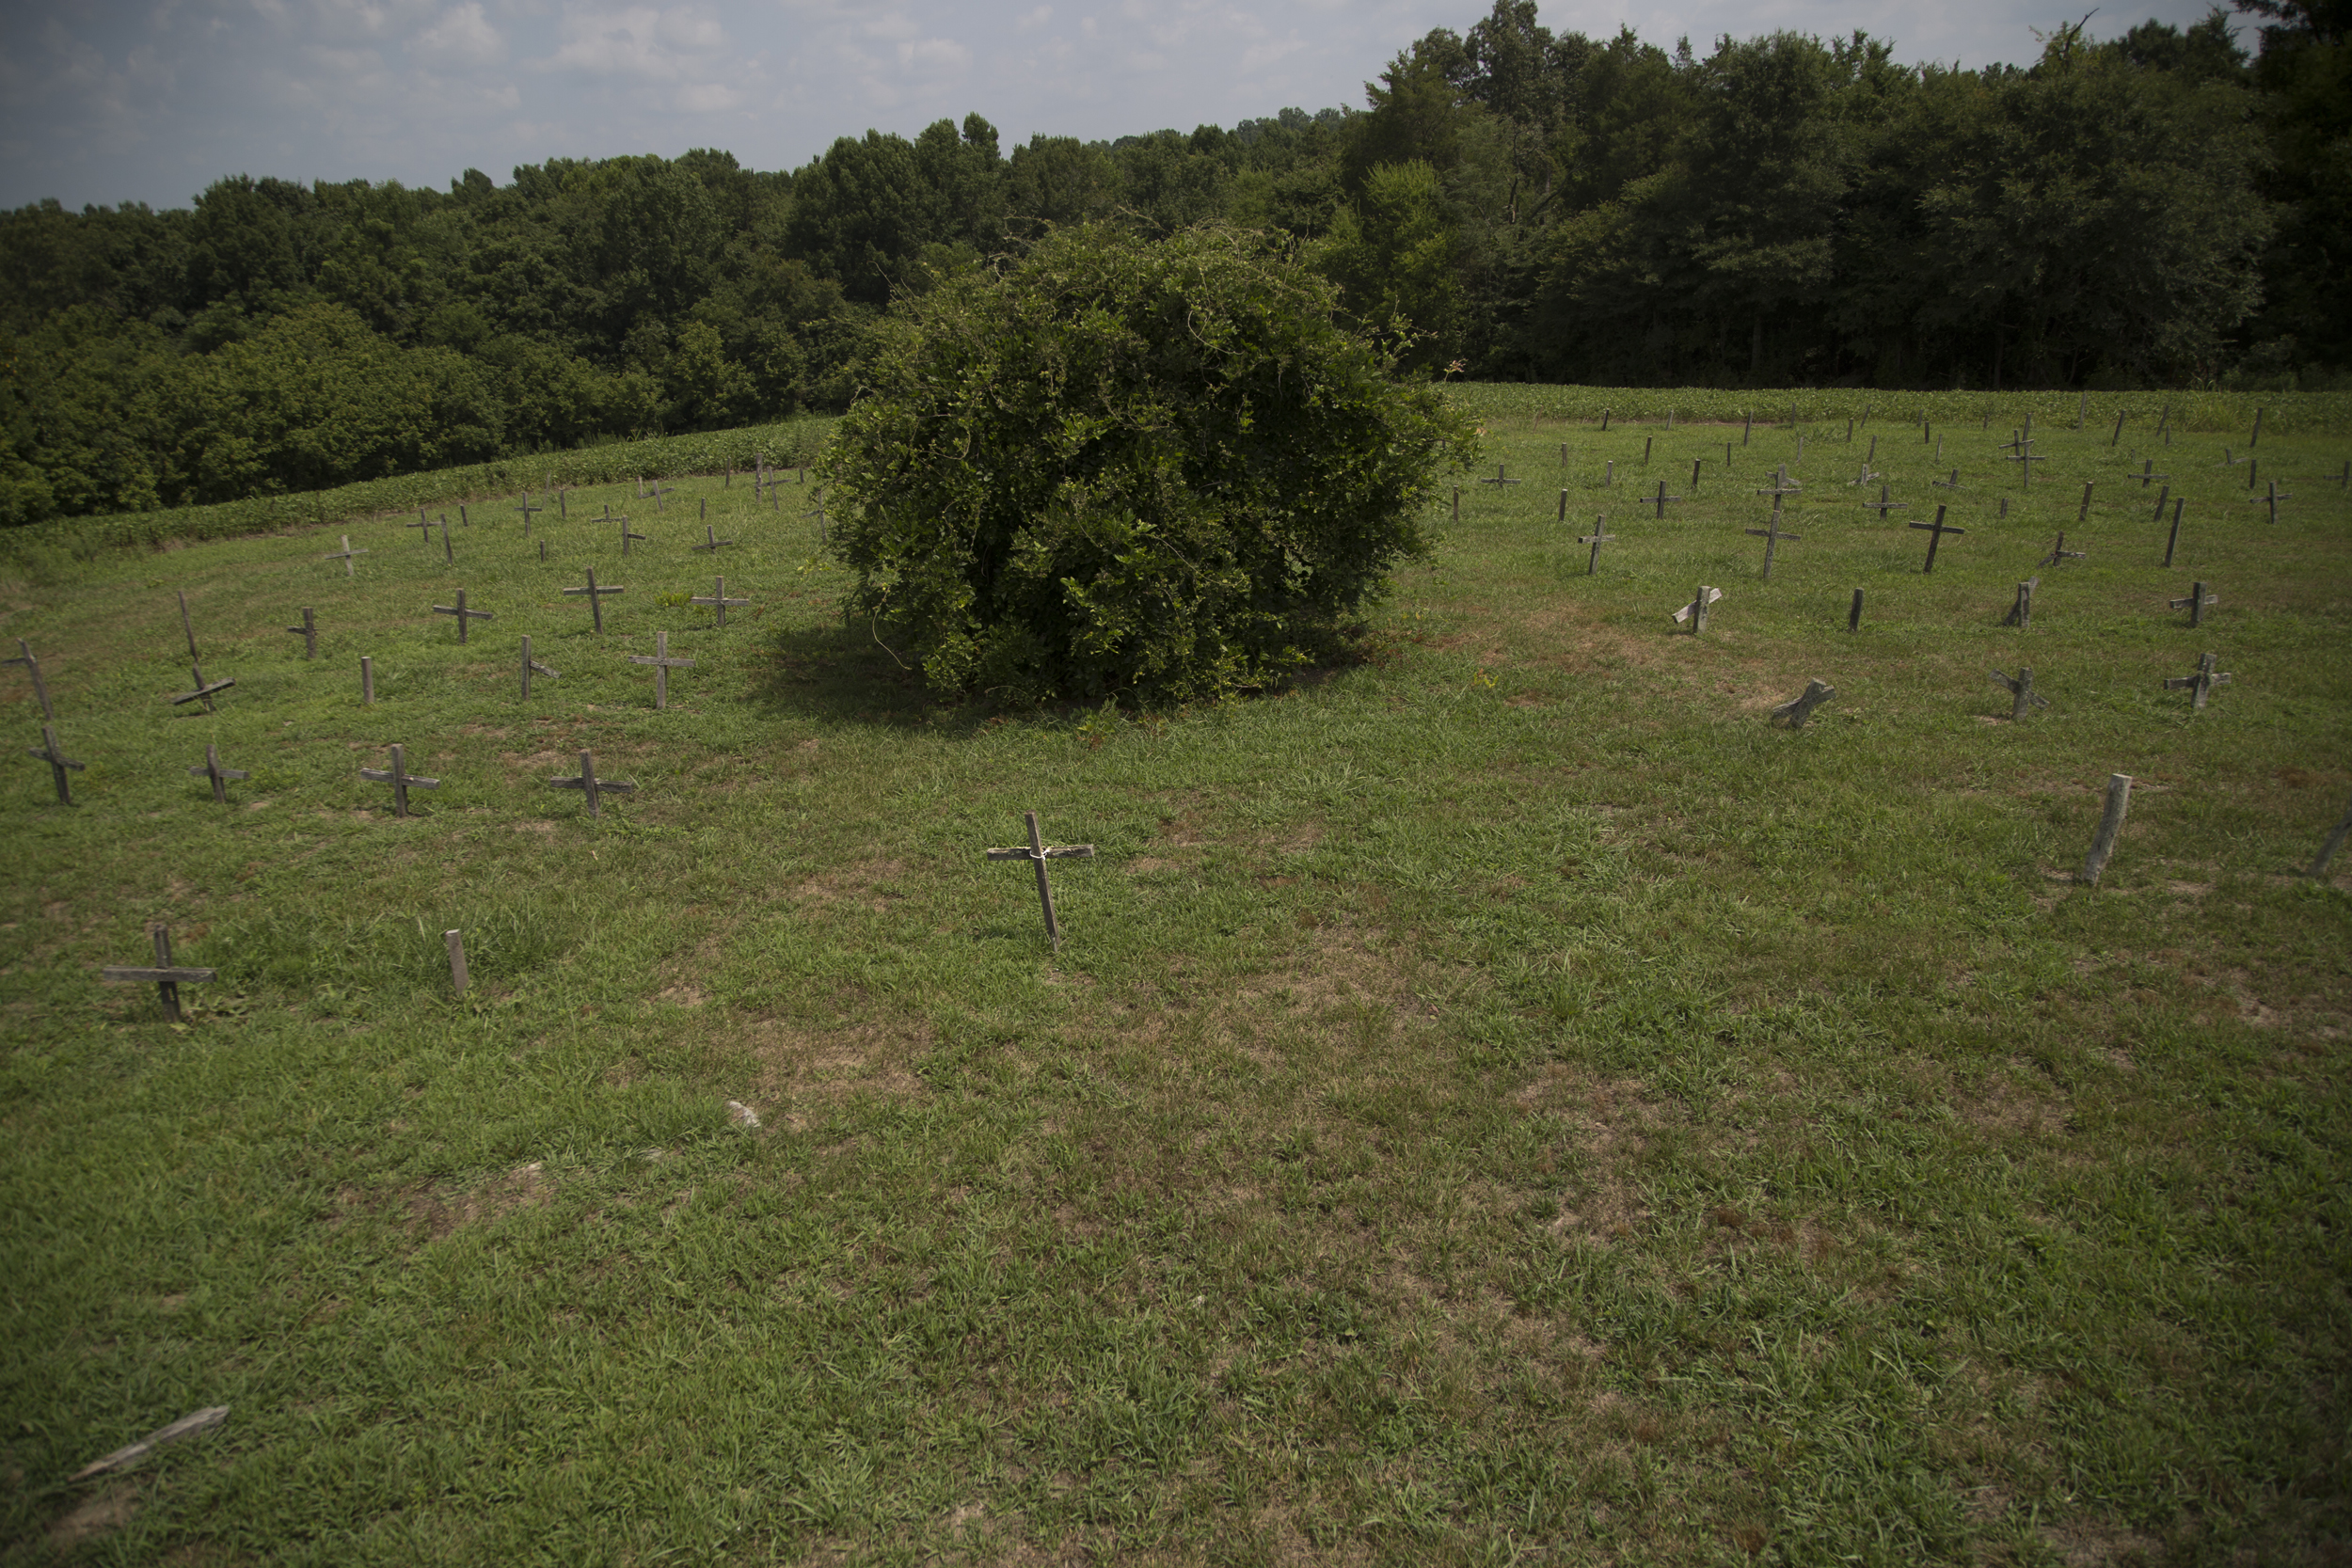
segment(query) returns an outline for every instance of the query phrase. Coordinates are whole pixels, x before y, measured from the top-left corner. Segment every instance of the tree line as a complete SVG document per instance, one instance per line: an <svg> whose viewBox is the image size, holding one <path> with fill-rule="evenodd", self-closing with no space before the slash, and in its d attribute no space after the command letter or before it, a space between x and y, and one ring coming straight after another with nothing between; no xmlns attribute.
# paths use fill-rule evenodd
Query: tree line
<svg viewBox="0 0 2352 1568"><path fill-rule="evenodd" d="M2237 0L2261 24L2250 52L2219 8L2187 28L2152 21L2104 45L2060 25L2030 67L1898 65L1884 42L1779 33L1694 50L1543 28L1533 0L1502 0L1466 31L1432 30L1368 83L1367 105L1092 142L1041 135L1005 154L985 119L841 140L799 171L756 172L722 150L523 166L505 185L469 169L444 192L388 183L222 179L183 208L28 206L0 215L0 523L246 498L649 434L718 428L849 405L877 320L963 270L1012 266L1057 227L1108 221L1152 239L1208 223L1276 231L1339 286L1345 311L1428 375L1645 386L2119 387L2211 382L2328 386L2352 367L2352 78L2344 29L2352 0Z"/></svg>

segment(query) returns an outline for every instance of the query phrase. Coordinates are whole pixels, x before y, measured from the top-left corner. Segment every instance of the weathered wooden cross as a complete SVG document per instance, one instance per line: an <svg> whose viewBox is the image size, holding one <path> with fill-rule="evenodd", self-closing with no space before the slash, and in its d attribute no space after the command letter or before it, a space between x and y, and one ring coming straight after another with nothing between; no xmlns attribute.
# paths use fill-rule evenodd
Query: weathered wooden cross
<svg viewBox="0 0 2352 1568"><path fill-rule="evenodd" d="M1 660L0 664L22 664L26 666L33 689L45 721L54 721L54 712L37 657L32 652L24 640L19 639L20 656Z"/></svg>
<svg viewBox="0 0 2352 1568"><path fill-rule="evenodd" d="M653 666L656 670L657 710L665 709L668 672L674 668L691 668L696 661L690 657L673 658L667 653L665 630L657 633L657 653L653 656L628 656L629 662Z"/></svg>
<svg viewBox="0 0 2352 1568"><path fill-rule="evenodd" d="M1481 478L1476 483L1502 486L1519 483L1523 481L1504 477L1506 469L1506 466L1499 462L1497 475L1491 478Z"/></svg>
<svg viewBox="0 0 2352 1568"><path fill-rule="evenodd" d="M551 778L548 782L550 788L579 790L584 793L590 817L600 816L600 795L605 792L632 793L636 787L633 783L600 780L595 775L592 755L587 750L579 753L580 770L579 776L568 778Z"/></svg>
<svg viewBox="0 0 2352 1568"><path fill-rule="evenodd" d="M120 983L155 983L163 1008L169 1020L177 1023L182 1018L177 986L208 982L215 978L215 969L179 966L174 963L167 927L159 922L150 928L156 960L152 966L103 966L101 976L106 981Z"/></svg>
<svg viewBox="0 0 2352 1568"><path fill-rule="evenodd" d="M2086 551L2065 549L2065 534L2060 531L2049 553L2040 560L2036 564L2054 567L2062 564L2064 561L2084 559L2088 556Z"/></svg>
<svg viewBox="0 0 2352 1568"><path fill-rule="evenodd" d="M1776 720L1786 720L1790 730L1802 729L1815 708L1836 695L1835 689L1816 678L1809 680L1807 688L1798 698L1772 709L1772 717Z"/></svg>
<svg viewBox="0 0 2352 1568"><path fill-rule="evenodd" d="M1026 847L991 847L984 852L989 860L1025 860L1034 863L1038 892L1048 935L1057 953L1061 936L1055 911L1047 872L1047 861L1056 858L1094 858L1096 847L1089 845L1047 847L1042 841L1036 812L1024 813L1030 841Z"/></svg>
<svg viewBox="0 0 2352 1568"><path fill-rule="evenodd" d="M544 505L534 506L531 503L530 493L527 489L522 495L521 502L514 509L522 515L523 522L522 537L527 538L531 537L531 520L533 515L544 513Z"/></svg>
<svg viewBox="0 0 2352 1568"><path fill-rule="evenodd" d="M1949 472L1948 480L1936 480L1931 482L1931 487L1945 488L1955 492L1962 487L1959 478L1959 471L1956 467Z"/></svg>
<svg viewBox="0 0 2352 1568"><path fill-rule="evenodd" d="M2087 523L2088 514L2091 501L2095 482L2086 482L2078 511L2078 525Z"/></svg>
<svg viewBox="0 0 2352 1568"><path fill-rule="evenodd" d="M562 591L564 595L587 595L591 602L595 631L600 635L602 630L600 602L602 596L624 594L627 588L614 586L599 587L596 580L594 571L591 567L586 569L587 584L584 588L568 588Z"/></svg>
<svg viewBox="0 0 2352 1568"><path fill-rule="evenodd" d="M707 596L695 596L689 598L690 605L714 608L717 626L723 629L726 611L729 607L748 606L752 601L747 598L730 598L725 595L723 576L715 579L714 594Z"/></svg>
<svg viewBox="0 0 2352 1568"><path fill-rule="evenodd" d="M2280 501L2292 499L2291 493L2280 492L2276 479L2268 482L2268 490L2265 497L2249 498L2250 504L2266 504L2268 508L2268 522L2275 524L2278 520L2278 506Z"/></svg>
<svg viewBox="0 0 2352 1568"><path fill-rule="evenodd" d="M2038 577L2019 582L2016 588L2016 595L2010 610L2005 618L2004 624L2014 626L2022 629L2029 629L2033 597L2039 582Z"/></svg>
<svg viewBox="0 0 2352 1568"><path fill-rule="evenodd" d="M53 778L60 804L72 805L68 777L68 770L78 771L85 769L85 763L66 758L55 735L53 724L44 724L42 729L43 746L39 749L27 748L27 754L47 762L52 768Z"/></svg>
<svg viewBox="0 0 2352 1568"><path fill-rule="evenodd" d="M2033 672L2030 666L2021 666L2018 675L2012 678L1997 669L1990 672L1990 679L2009 689L2012 698L2011 721L2024 721L2032 706L2048 707L2049 701L2033 691Z"/></svg>
<svg viewBox="0 0 2352 1568"><path fill-rule="evenodd" d="M406 792L410 787L437 788L440 782L437 778L428 778L410 774L405 770L404 748L397 743L389 747L391 767L388 769L359 768L358 775L362 780L389 784L393 789L396 817L405 817L411 815Z"/></svg>
<svg viewBox="0 0 2352 1568"><path fill-rule="evenodd" d="M2327 876L2330 862L2348 835L2352 835L2352 806L2348 806L2345 813L2327 837L2313 862L2305 873L2308 878L2316 879Z"/></svg>
<svg viewBox="0 0 2352 1568"><path fill-rule="evenodd" d="M1748 529L1744 531L1748 535L1766 538L1767 543L1761 580L1769 580L1777 543L1784 539L1802 542L1803 536L1783 531L1780 526L1781 518L1779 508L1777 503L1767 527L1763 529Z"/></svg>
<svg viewBox="0 0 2352 1568"><path fill-rule="evenodd" d="M415 522L404 523L404 529L420 529L421 540L429 546L434 527L432 520L426 516L420 507L418 518Z"/></svg>
<svg viewBox="0 0 2352 1568"><path fill-rule="evenodd" d="M233 687L237 684L234 677L208 683L202 674L200 665L191 662L194 689L168 699L173 706L199 700L203 701L207 712L215 711L213 696Z"/></svg>
<svg viewBox="0 0 2352 1568"><path fill-rule="evenodd" d="M560 678L559 673L550 668L539 663L532 657L531 637L526 635L521 638L520 679L522 699L528 700L531 694L531 680L534 673L552 679Z"/></svg>
<svg viewBox="0 0 2352 1568"><path fill-rule="evenodd" d="M2117 842L2127 813L2130 791L2134 781L2130 775L2113 774L2107 782L2103 815L2079 879L2083 884L2095 887Z"/></svg>
<svg viewBox="0 0 2352 1568"><path fill-rule="evenodd" d="M216 744L207 744L205 764L186 768L188 775L208 778L216 803L227 804L226 782L230 780L246 780L250 776L246 770L225 768L218 758Z"/></svg>
<svg viewBox="0 0 2352 1568"><path fill-rule="evenodd" d="M1863 509L1874 510L1882 521L1885 520L1886 514L1892 510L1908 508L1908 503L1894 502L1889 499L1889 486L1882 483L1881 496L1876 502L1867 501L1860 503Z"/></svg>
<svg viewBox="0 0 2352 1568"><path fill-rule="evenodd" d="M1935 517L1931 522L1913 521L1907 525L1909 529L1931 531L1931 538L1922 575L1931 574L1943 536L1947 534L1964 535L1967 529L1946 523L1947 506L1939 504Z"/></svg>
<svg viewBox="0 0 2352 1568"><path fill-rule="evenodd" d="M620 526L621 552L625 560L629 556L631 541L649 542L649 537L630 531L628 516L624 515L617 520Z"/></svg>
<svg viewBox="0 0 2352 1568"><path fill-rule="evenodd" d="M2196 674L2188 676L2167 678L2164 683L2166 689L2189 689L2192 693L2192 710L2201 710L2205 706L2214 688L2232 683L2232 673L2217 671L2217 654L2208 652L2201 656Z"/></svg>
<svg viewBox="0 0 2352 1568"><path fill-rule="evenodd" d="M2139 476L2144 489L2149 483L2167 481L2171 477L2169 473L2160 474L2153 472L2153 458L2143 462L2143 471Z"/></svg>
<svg viewBox="0 0 2352 1568"><path fill-rule="evenodd" d="M1597 558L1603 545L1615 540L1616 536L1607 532L1605 529L1605 514L1597 514L1594 534L1578 537L1577 543L1586 544L1591 546L1588 562L1588 575L1597 574Z"/></svg>
<svg viewBox="0 0 2352 1568"><path fill-rule="evenodd" d="M432 606L433 613L451 615L457 619L460 644L467 643L469 622L472 619L494 619L495 612L472 610L467 607L467 592L461 588L455 595L457 601L455 607Z"/></svg>
<svg viewBox="0 0 2352 1568"><path fill-rule="evenodd" d="M706 524L707 542L690 547L692 552L701 553L714 553L718 548L735 546L734 540L720 540L715 537L715 527Z"/></svg>
<svg viewBox="0 0 2352 1568"><path fill-rule="evenodd" d="M1655 504L1657 520L1662 520L1664 505L1671 501L1678 502L1683 497L1666 494L1665 482L1661 480L1658 483L1656 495L1650 498L1644 498L1644 504Z"/></svg>
<svg viewBox="0 0 2352 1568"><path fill-rule="evenodd" d="M354 549L350 545L348 534L344 534L340 536L343 546L340 551L325 553L321 559L342 559L345 562L347 578L356 577L353 561L358 554L371 553L365 549Z"/></svg>
<svg viewBox="0 0 2352 1568"><path fill-rule="evenodd" d="M1702 634L1706 628L1709 608L1724 596L1720 590L1709 586L1700 585L1692 601L1673 612L1672 618L1677 625L1688 621L1690 633L1694 636Z"/></svg>
<svg viewBox="0 0 2352 1568"><path fill-rule="evenodd" d="M2190 612L2190 626L2194 628L2201 626L2204 609L2217 603L2217 595L2208 592L2206 582L2195 581L2192 587L2192 594L2185 597L2168 600L2169 607L2173 610L2187 609Z"/></svg>
<svg viewBox="0 0 2352 1568"><path fill-rule="evenodd" d="M825 508L823 488L819 487L811 495L815 504L811 510L803 514L803 517L815 517L817 521L819 544L825 543L827 535L827 513ZM1455 491L1455 516L1458 521L1458 503L1459 492L1457 487Z"/></svg>
<svg viewBox="0 0 2352 1568"><path fill-rule="evenodd" d="M1775 513L1780 510L1784 498L1802 492L1802 484L1788 479L1786 465L1781 465L1774 477L1774 483L1772 487L1756 489L1754 493L1772 497Z"/></svg>
<svg viewBox="0 0 2352 1568"><path fill-rule="evenodd" d="M306 645L306 659L315 660L317 641L313 607L302 607L302 625L285 628L287 632L304 637Z"/></svg>

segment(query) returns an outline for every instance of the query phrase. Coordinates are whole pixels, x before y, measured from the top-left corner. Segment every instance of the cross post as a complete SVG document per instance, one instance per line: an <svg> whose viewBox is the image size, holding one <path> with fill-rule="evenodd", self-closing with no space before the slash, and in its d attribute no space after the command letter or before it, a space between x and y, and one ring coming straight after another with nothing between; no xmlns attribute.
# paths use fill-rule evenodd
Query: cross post
<svg viewBox="0 0 2352 1568"><path fill-rule="evenodd" d="M568 588L562 591L564 595L587 595L590 600L595 629L599 636L602 632L600 601L602 596L626 593L626 588L614 586L598 587L592 566L586 569L587 584L585 588Z"/></svg>
<svg viewBox="0 0 2352 1568"><path fill-rule="evenodd" d="M695 596L689 599L690 605L714 608L717 626L723 629L726 611L729 607L748 606L752 602L747 598L730 598L725 595L723 576L715 579L714 594L707 596Z"/></svg>
<svg viewBox="0 0 2352 1568"><path fill-rule="evenodd" d="M673 668L691 668L696 661L691 658L674 658L667 655L666 631L659 631L657 635L657 651L655 656L628 656L629 662L653 666L656 670L657 711L666 708L666 691L668 672Z"/></svg>
<svg viewBox="0 0 2352 1568"><path fill-rule="evenodd" d="M1645 499L1645 503L1655 504L1657 520L1662 520L1664 505L1671 501L1679 501L1683 497L1666 494L1665 482L1661 480L1658 483L1657 492L1654 497Z"/></svg>
<svg viewBox="0 0 2352 1568"><path fill-rule="evenodd" d="M215 711L213 696L236 685L236 680L232 678L208 683L202 675L199 665L191 664L195 689L170 698L171 705L176 706L189 702L202 700L207 712Z"/></svg>
<svg viewBox="0 0 2352 1568"><path fill-rule="evenodd" d="M526 635L521 640L520 679L522 699L529 700L531 693L531 681L534 673L551 679L560 678L558 673L539 663L532 657L531 637Z"/></svg>
<svg viewBox="0 0 2352 1568"><path fill-rule="evenodd" d="M2148 483L2154 482L2167 481L2171 477L2169 473L2159 474L2153 472L2153 458L2143 461L2143 471L2139 476L2144 490Z"/></svg>
<svg viewBox="0 0 2352 1568"><path fill-rule="evenodd" d="M2173 502L2173 515L2163 565L2168 568L2171 565L2179 533L2185 497ZM2161 518L2161 509L2157 515Z"/></svg>
<svg viewBox="0 0 2352 1568"><path fill-rule="evenodd" d="M354 549L350 545L348 533L341 536L342 548L336 552L326 552L322 559L342 559L345 561L347 578L357 577L352 559L358 554L371 553L365 549Z"/></svg>
<svg viewBox="0 0 2352 1568"><path fill-rule="evenodd" d="M584 793L590 817L595 818L600 816L600 797L603 792L634 792L634 783L601 780L595 776L592 754L584 751L579 753L580 773L571 778L551 778L548 783L551 788L579 790Z"/></svg>
<svg viewBox="0 0 2352 1568"><path fill-rule="evenodd" d="M445 551L445 563L453 564L453 548L447 525L446 513L438 515L438 526Z"/></svg>
<svg viewBox="0 0 2352 1568"><path fill-rule="evenodd" d="M1857 587L1853 592L1850 609L1849 623L1849 633L1858 631L1864 607L1865 594L1863 588Z"/></svg>
<svg viewBox="0 0 2352 1568"><path fill-rule="evenodd" d="M420 508L417 521L403 524L405 529L416 529L421 531L423 541L429 545L434 525Z"/></svg>
<svg viewBox="0 0 2352 1568"><path fill-rule="evenodd" d="M1786 720L1791 731L1802 729L1813 709L1836 696L1836 689L1817 678L1809 680L1807 688L1800 696L1772 709L1772 717L1775 720Z"/></svg>
<svg viewBox="0 0 2352 1568"><path fill-rule="evenodd" d="M42 728L43 745L40 749L27 748L27 754L47 762L52 768L53 778L60 804L72 805L67 770L81 771L87 766L82 762L69 759L65 756L56 736L53 725L45 724Z"/></svg>
<svg viewBox="0 0 2352 1568"><path fill-rule="evenodd" d="M2266 496L2249 498L2249 504L2267 505L2269 514L2267 521L2274 524L2279 520L2278 506L2280 501L2293 499L2291 494L2279 491L2276 479L2269 481Z"/></svg>
<svg viewBox="0 0 2352 1568"><path fill-rule="evenodd" d="M23 664L27 668L32 686L45 721L54 721L54 712L37 657L32 652L24 640L19 639L20 656L1 660L0 664Z"/></svg>
<svg viewBox="0 0 2352 1568"><path fill-rule="evenodd" d="M2130 775L2113 774L2107 782L2103 815L2079 879L2083 884L2095 887L2117 841L2128 809L2129 795L2134 780Z"/></svg>
<svg viewBox="0 0 2352 1568"><path fill-rule="evenodd" d="M2087 522L2089 509L2091 501L2095 482L2086 482L2078 512L2078 526Z"/></svg>
<svg viewBox="0 0 2352 1568"><path fill-rule="evenodd" d="M306 659L316 660L316 634L313 607L304 607L301 611L302 625L285 628L289 633L303 636L306 645Z"/></svg>
<svg viewBox="0 0 2352 1568"><path fill-rule="evenodd" d="M1945 488L1956 492L1962 487L1959 478L1959 470L1955 468L1950 471L1948 479L1931 481L1931 487Z"/></svg>
<svg viewBox="0 0 2352 1568"><path fill-rule="evenodd" d="M1997 669L1990 672L1990 677L1994 683L2004 686L2012 695L2011 721L2023 721L2033 706L2048 707L2049 701L2033 691L2033 672L2030 666L2021 666L2018 675L2012 678Z"/></svg>
<svg viewBox="0 0 2352 1568"><path fill-rule="evenodd" d="M1047 872L1047 861L1053 858L1094 858L1095 847L1091 845L1047 847L1042 842L1036 812L1024 813L1030 841L1026 847L991 847L985 851L989 860L1025 860L1034 863L1037 886L1048 936L1057 953L1061 938L1053 902Z"/></svg>
<svg viewBox="0 0 2352 1568"><path fill-rule="evenodd" d="M529 538L531 531L531 520L533 515L544 513L544 505L534 506L531 503L530 493L527 489L522 495L521 502L514 509L522 515L523 522L523 537Z"/></svg>
<svg viewBox="0 0 2352 1568"><path fill-rule="evenodd" d="M629 526L629 519L625 515L619 518L622 553L625 560L629 556L631 541L649 542L649 536L633 532Z"/></svg>
<svg viewBox="0 0 2352 1568"><path fill-rule="evenodd" d="M1481 478L1477 483L1502 486L1522 483L1522 481L1505 478L1505 465L1499 463L1497 475L1491 478Z"/></svg>
<svg viewBox="0 0 2352 1568"><path fill-rule="evenodd" d="M2163 684L2167 689L2189 689L2192 693L2192 711L2201 710L2205 707L2214 688L2231 683L2233 678L2229 673L2217 671L2217 654L2209 652L2201 655L2196 673L2190 676L2167 678Z"/></svg>
<svg viewBox="0 0 2352 1568"><path fill-rule="evenodd" d="M396 817L405 817L411 815L407 800L407 790L411 787L438 788L439 779L413 775L405 772L404 748L396 743L390 747L391 767L388 769L359 768L358 776L366 781L390 784L394 793Z"/></svg>
<svg viewBox="0 0 2352 1568"><path fill-rule="evenodd" d="M706 524L707 542L690 547L691 551L699 553L715 553L718 548L733 546L736 542L732 540L720 540L715 537L715 527Z"/></svg>
<svg viewBox="0 0 2352 1568"><path fill-rule="evenodd" d="M495 612L472 610L468 608L466 590L460 589L456 595L457 604L453 607L432 606L433 613L455 616L458 623L460 645L467 642L469 619L495 619Z"/></svg>
<svg viewBox="0 0 2352 1568"><path fill-rule="evenodd" d="M151 966L104 966L101 976L108 982L128 983L155 982L163 1008L170 1021L177 1023L182 1018L178 993L178 985L210 982L216 976L215 969L179 966L174 963L167 927L159 922L151 927L156 963Z"/></svg>
<svg viewBox="0 0 2352 1568"><path fill-rule="evenodd" d="M216 745L207 744L206 759L203 765L187 768L188 775L207 778L210 782L215 803L227 804L226 781L248 779L248 771L223 768L218 757Z"/></svg>
<svg viewBox="0 0 2352 1568"><path fill-rule="evenodd" d="M2316 857L2304 875L2314 879L2326 878L2330 862L2348 835L2352 835L2352 807L2347 807L2346 812L2325 840Z"/></svg>

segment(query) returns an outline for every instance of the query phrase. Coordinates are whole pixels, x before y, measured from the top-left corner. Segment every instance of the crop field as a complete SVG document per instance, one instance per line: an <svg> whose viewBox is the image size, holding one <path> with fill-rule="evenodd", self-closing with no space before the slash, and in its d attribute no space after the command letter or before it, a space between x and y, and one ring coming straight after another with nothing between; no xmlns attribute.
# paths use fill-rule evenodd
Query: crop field
<svg viewBox="0 0 2352 1568"><path fill-rule="evenodd" d="M744 475L580 487L526 523L516 494L459 490L415 512L145 550L49 555L0 584L6 628L39 657L73 804L58 804L26 666L1 666L0 919L0 1563L2312 1563L2339 1562L2352 1530L2352 848L2307 875L2352 792L2352 436L2321 402L2249 431L2048 398L2021 466L2016 400L1848 408L1612 408L1609 429L1561 388L1475 388L1488 467L1445 479L1436 551L1372 611L1361 660L1252 699L1188 712L1004 711L927 694L877 626L844 626L811 480L755 508ZM180 1022L103 966L150 964L155 922L192 966ZM193 1411L228 1406L218 1428L85 1481L82 1466ZM1046 942L1032 868L984 855L1023 841L1033 810L1048 843L1062 945ZM2078 879L2114 774L2135 784L2098 885ZM628 794L556 790L585 753ZM396 743L420 785L401 817L382 771ZM1798 729L1772 717L1817 679L1836 689ZM214 711L192 689L182 593ZM1670 616L1716 587L1701 634ZM2021 666L2048 705L2011 715Z"/></svg>

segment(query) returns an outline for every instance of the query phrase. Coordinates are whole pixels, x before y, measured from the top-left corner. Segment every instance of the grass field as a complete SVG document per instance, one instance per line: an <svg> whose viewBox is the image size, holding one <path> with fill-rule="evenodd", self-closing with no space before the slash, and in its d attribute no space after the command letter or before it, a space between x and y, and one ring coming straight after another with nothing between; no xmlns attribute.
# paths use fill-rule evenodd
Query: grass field
<svg viewBox="0 0 2352 1568"><path fill-rule="evenodd" d="M760 515L741 484L685 481L658 515L627 486L573 492L563 522L471 500L451 563L398 516L353 525L354 578L326 531L106 557L0 593L44 667L77 803L56 805L22 667L0 671L13 763L0 777L1 1116L0 1560L123 1562L2340 1562L2352 1527L2352 1204L2346 1200L2352 851L2327 882L2299 877L2352 794L2352 513L2342 436L2263 435L2257 461L2293 495L2273 525L2214 436L2046 429L2030 494L1990 427L1631 425L1540 420L1496 400L1486 444L1518 486L1470 482L1435 561L1402 574L1363 661L1268 698L1179 714L1003 714L931 701L866 627L845 630L801 489ZM1055 864L1065 946L1046 948L1027 868L985 860L1030 810L1098 858ZM159 919L185 962L217 967L180 1025L98 966L142 963ZM190 1411L218 1404L227 1425L117 1477L72 1484L77 1467ZM2111 772L2138 781L2117 854L2096 890L2074 884ZM1756 490L1784 461L1801 483L1767 583ZM585 751L637 789L603 808L547 786ZM439 784L405 821L374 783L393 743ZM2145 461L2187 500L2174 567L2138 475ZM2201 713L2162 684L2211 650L2233 678ZM2052 705L2017 723L1987 672L2025 664ZM187 704L183 588L219 711ZM753 604L720 629L688 601L719 574ZM219 806L192 767L209 744L249 774ZM1819 676L1838 693L1793 734L1768 716ZM664 629L681 669L660 713L641 656ZM1855 480L1872 443L1899 511L1880 521ZM1667 619L1703 583L1724 590L1703 638ZM591 565L617 596L597 637L576 587ZM441 932L464 930L473 987L452 996ZM2218 594L2201 629L2166 605L2198 579ZM2018 580L2040 575L2030 630L2003 626ZM1924 516L1964 526L1923 577ZM561 677L517 693L519 637ZM456 640L454 593L498 616ZM728 549L691 555L702 502ZM607 505L651 537L624 560ZM310 606L320 659L284 630Z"/></svg>

